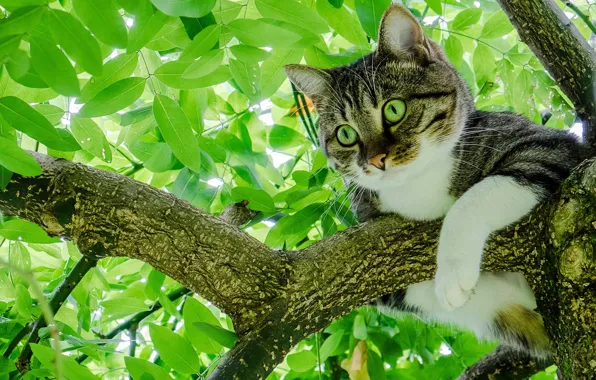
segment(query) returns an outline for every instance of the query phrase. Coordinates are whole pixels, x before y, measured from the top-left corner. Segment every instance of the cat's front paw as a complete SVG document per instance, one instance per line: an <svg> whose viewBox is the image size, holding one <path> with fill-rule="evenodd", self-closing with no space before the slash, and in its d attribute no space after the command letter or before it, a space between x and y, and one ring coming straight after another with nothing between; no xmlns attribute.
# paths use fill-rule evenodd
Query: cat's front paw
<svg viewBox="0 0 596 380"><path fill-rule="evenodd" d="M471 265L471 262L467 262L463 261L446 261L439 263L437 272L435 278L435 292L439 302L444 309L451 310L461 307L468 301L477 282L479 277L479 271L477 266Z"/></svg>

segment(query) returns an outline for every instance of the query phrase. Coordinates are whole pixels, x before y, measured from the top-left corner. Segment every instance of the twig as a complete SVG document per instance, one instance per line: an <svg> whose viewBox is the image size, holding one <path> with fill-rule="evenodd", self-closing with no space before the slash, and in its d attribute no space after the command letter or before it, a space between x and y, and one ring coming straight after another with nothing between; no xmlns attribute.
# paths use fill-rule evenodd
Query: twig
<svg viewBox="0 0 596 380"><path fill-rule="evenodd" d="M3 356L8 358L21 341L31 330L31 324L27 324L15 335L9 344L3 355Z"/></svg>
<svg viewBox="0 0 596 380"><path fill-rule="evenodd" d="M73 268L64 280L59 286L50 300L47 305L50 315L54 315L60 308L64 302L88 271L96 266L99 257L83 257ZM31 333L17 360L18 367L22 369L28 368L32 353L30 344L39 342L39 330L49 324L53 324L53 321L48 321L45 315L40 316L31 329ZM41 297L43 300L43 293Z"/></svg>
<svg viewBox="0 0 596 380"><path fill-rule="evenodd" d="M150 310L138 313L133 316L121 324L117 326L112 330L105 335L101 334L96 334L105 339L112 339L120 333L124 331L129 330L134 326L138 326L139 323L146 318L162 308L164 306L157 300L152 306ZM192 291L186 288L181 288L174 291L167 296L171 301L175 301L184 296L188 294L192 293ZM81 363L87 359L89 355L82 354L75 360L79 363Z"/></svg>
<svg viewBox="0 0 596 380"><path fill-rule="evenodd" d="M590 19L588 15L587 15L578 8L575 4L568 0L563 0L563 3L573 11L589 28L592 32L596 34L596 27L592 21Z"/></svg>
<svg viewBox="0 0 596 380"><path fill-rule="evenodd" d="M128 329L130 339L129 352L129 356L131 357L135 357L137 332L138 324L134 324Z"/></svg>

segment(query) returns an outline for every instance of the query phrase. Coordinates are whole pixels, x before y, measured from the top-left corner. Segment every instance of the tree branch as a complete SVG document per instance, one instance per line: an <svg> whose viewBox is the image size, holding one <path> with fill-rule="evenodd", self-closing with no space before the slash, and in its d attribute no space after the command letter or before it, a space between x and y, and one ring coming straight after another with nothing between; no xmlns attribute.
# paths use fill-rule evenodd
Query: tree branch
<svg viewBox="0 0 596 380"><path fill-rule="evenodd" d="M596 153L596 102L595 91L596 53L575 26L553 0L497 0L510 19L517 31L522 41L528 45L544 66L557 82L562 90L574 104L578 115L583 120L583 137Z"/></svg>
<svg viewBox="0 0 596 380"><path fill-rule="evenodd" d="M502 346L500 346L465 371L457 380L476 380L525 379L542 370L549 366L548 362L544 361L540 362L528 357L519 354Z"/></svg>
<svg viewBox="0 0 596 380"><path fill-rule="evenodd" d="M285 252L273 250L217 217L205 213L174 197L128 178L67 161L36 155L44 171L41 176L33 178L14 176L6 191L0 193L0 211L36 222L51 234L73 239L82 252L105 252L112 256L125 256L145 261L215 304L233 319L240 340L210 376L214 379L244 379L266 377L283 358L295 343L327 326L333 320L383 295L432 278L435 271L435 251L441 223L405 221L395 216L382 217L336 234L301 251ZM483 269L491 271L512 271L524 273L537 297L539 310L544 317L547 330L552 338L556 361L570 378L582 379L582 372L596 356L593 341L596 337L596 266L593 257L596 228L596 160L583 163L566 182L561 192L515 225L493 235L486 245Z"/></svg>

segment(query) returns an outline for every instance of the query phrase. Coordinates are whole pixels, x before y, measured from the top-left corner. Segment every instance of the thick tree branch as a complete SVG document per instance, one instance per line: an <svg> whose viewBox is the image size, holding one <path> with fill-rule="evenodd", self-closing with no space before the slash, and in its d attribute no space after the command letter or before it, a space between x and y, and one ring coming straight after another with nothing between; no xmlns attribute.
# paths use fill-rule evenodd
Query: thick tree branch
<svg viewBox="0 0 596 380"><path fill-rule="evenodd" d="M298 252L283 252L272 250L221 219L205 213L174 197L133 180L70 162L37 155L45 174L35 178L14 177L6 191L0 193L0 211L22 217L40 224L49 233L73 239L83 252L100 252L143 260L214 303L231 316L241 339L212 374L213 379L240 379L265 378L299 340L325 327L333 320L382 295L431 278L435 271L435 250L441 222L424 223L405 221L395 216L379 218L342 232ZM596 357L594 342L596 338L596 267L593 256L596 232L596 160L585 162L568 180L561 193L515 225L491 237L485 250L484 269L491 271L514 271L524 273L535 292L548 331L553 338L555 358L569 377L580 379L586 376L583 372Z"/></svg>
<svg viewBox="0 0 596 380"><path fill-rule="evenodd" d="M548 362L543 361L541 362L512 351L504 347L500 346L492 352L467 369L465 373L458 378L458 380L476 380L525 379L542 370L549 366Z"/></svg>
<svg viewBox="0 0 596 380"><path fill-rule="evenodd" d="M592 151L596 152L596 97L595 93L596 67L596 53L591 47L575 26L553 0L497 0L515 27L522 41L527 44L573 103L579 116L583 122L584 137L591 147Z"/></svg>

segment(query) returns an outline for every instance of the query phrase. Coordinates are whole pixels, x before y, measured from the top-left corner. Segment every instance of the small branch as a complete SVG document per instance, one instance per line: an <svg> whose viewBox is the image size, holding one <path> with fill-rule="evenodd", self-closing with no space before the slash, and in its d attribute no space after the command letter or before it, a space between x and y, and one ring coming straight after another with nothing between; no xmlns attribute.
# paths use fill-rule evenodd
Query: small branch
<svg viewBox="0 0 596 380"><path fill-rule="evenodd" d="M112 339L122 332L128 330L130 331L137 328L141 321L142 321L149 316L158 311L163 307L159 301L156 301L149 310L142 312L136 314L106 334L96 334L105 339ZM192 293L192 291L186 288L181 288L172 292L167 296L172 302L177 300L188 294ZM75 360L79 363L81 363L87 359L89 355L82 354Z"/></svg>
<svg viewBox="0 0 596 380"><path fill-rule="evenodd" d="M566 0L562 2L573 11L589 28L594 33L596 33L596 27L592 21L590 20L589 16L582 12L575 4L570 1Z"/></svg>
<svg viewBox="0 0 596 380"><path fill-rule="evenodd" d="M466 370L457 380L473 380L506 379L525 379L543 370L549 366L550 362L544 361L540 362L501 346L488 354Z"/></svg>
<svg viewBox="0 0 596 380"><path fill-rule="evenodd" d="M21 341L31 330L31 324L28 324L22 328L13 338L9 344L3 355L3 356L8 358Z"/></svg>
<svg viewBox="0 0 596 380"><path fill-rule="evenodd" d="M129 356L131 357L135 357L137 341L136 343L138 324L137 326L136 324L131 326L129 330L128 329L130 339L129 352Z"/></svg>
<svg viewBox="0 0 596 380"><path fill-rule="evenodd" d="M99 258L97 257L85 256L76 264L56 290L53 295L48 304L50 310L52 315L56 314L67 298L89 270L95 267ZM17 367L21 369L25 369L29 367L29 363L32 355L30 344L39 342L39 330L47 326L47 322L44 316L40 316L31 329L31 333L17 360Z"/></svg>

